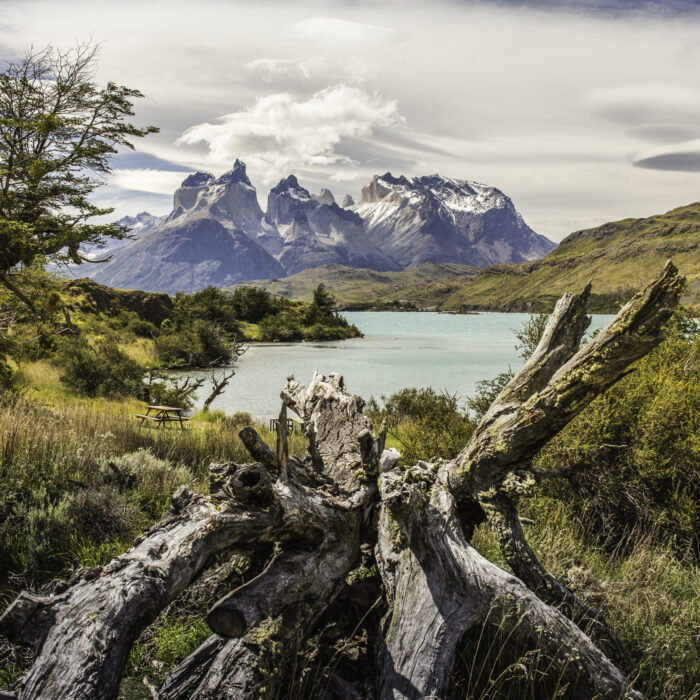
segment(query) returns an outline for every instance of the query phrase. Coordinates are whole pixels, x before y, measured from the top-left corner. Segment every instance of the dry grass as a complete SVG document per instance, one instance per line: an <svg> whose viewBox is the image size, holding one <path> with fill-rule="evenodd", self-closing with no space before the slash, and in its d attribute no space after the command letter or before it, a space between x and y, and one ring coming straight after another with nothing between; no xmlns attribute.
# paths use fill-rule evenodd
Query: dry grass
<svg viewBox="0 0 700 700"><path fill-rule="evenodd" d="M664 548L652 534L629 533L630 543L621 548L626 554L607 553L597 550L585 542L582 524L568 519L554 502L541 499L532 510L536 523L528 528L527 534L531 545L547 569L585 601L603 611L611 623L623 637L638 665L638 684L647 698L700 699L700 570L696 563L679 561L671 549ZM488 526L481 525L476 532L472 543L485 556L507 569Z"/></svg>

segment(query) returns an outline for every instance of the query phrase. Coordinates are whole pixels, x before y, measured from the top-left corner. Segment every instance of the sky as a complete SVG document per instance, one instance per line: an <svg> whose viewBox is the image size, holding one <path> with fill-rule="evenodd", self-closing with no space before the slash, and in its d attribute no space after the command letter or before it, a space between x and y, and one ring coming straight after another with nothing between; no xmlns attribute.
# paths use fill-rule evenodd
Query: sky
<svg viewBox="0 0 700 700"><path fill-rule="evenodd" d="M97 82L112 81L138 89L146 96L136 104L136 123L157 125L161 132L138 141L135 151L116 155L111 176L95 198L101 204L115 207L115 217L146 210L159 215L171 210L172 192L190 171L202 170L221 175L239 158L245 161L263 207L270 187L292 172L312 192L328 186L339 199L348 192L356 199L373 174L441 175L491 184L508 194L531 228L558 242L570 232L620 218L647 216L700 200L700 0L635 1L631 0L507 0L485 3L455 0L286 0L111 1L95 0L0 0L0 59L18 59L29 46L67 48L87 39L101 44Z"/></svg>

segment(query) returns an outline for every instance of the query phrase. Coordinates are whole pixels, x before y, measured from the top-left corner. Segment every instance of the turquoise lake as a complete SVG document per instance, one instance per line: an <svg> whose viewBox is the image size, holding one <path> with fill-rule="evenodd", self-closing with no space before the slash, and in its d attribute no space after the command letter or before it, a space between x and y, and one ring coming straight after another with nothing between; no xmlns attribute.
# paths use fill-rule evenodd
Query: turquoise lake
<svg viewBox="0 0 700 700"><path fill-rule="evenodd" d="M426 312L407 313L395 312L346 312L344 316L366 335L362 338L335 342L286 344L253 344L239 361L235 375L226 390L212 405L212 410L221 410L229 414L240 411L249 412L254 418L268 418L278 415L281 403L279 396L288 376L293 374L298 381L308 384L316 370L324 374L336 372L344 376L348 390L367 399L391 394L404 387L429 387L454 393L463 399L472 394L477 382L491 378L510 367L517 371L523 363L514 347L516 341L514 333L527 318L529 314L489 313L454 315ZM604 327L613 316L594 315L589 331ZM208 392L208 381L199 393L200 403Z"/></svg>

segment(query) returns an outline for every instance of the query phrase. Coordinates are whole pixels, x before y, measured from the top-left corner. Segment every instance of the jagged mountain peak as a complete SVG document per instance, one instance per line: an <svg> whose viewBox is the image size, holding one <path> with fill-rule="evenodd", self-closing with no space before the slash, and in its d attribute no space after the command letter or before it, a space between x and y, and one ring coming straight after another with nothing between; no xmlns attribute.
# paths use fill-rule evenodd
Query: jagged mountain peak
<svg viewBox="0 0 700 700"><path fill-rule="evenodd" d="M335 197L329 189L323 187L315 196L314 194L314 199L320 204L330 206L336 203Z"/></svg>
<svg viewBox="0 0 700 700"><path fill-rule="evenodd" d="M554 244L528 227L509 198L496 188L476 182L445 177L438 174L409 178L388 173L374 176L368 185L363 188L360 203L351 208L364 219L368 235L404 267L428 262L456 262L483 267L500 262L515 262L540 257L553 249Z"/></svg>
<svg viewBox="0 0 700 700"><path fill-rule="evenodd" d="M218 184L227 185L241 182L252 187L252 185L247 175L246 164L242 161L236 158L232 168L217 178L216 183Z"/></svg>
<svg viewBox="0 0 700 700"><path fill-rule="evenodd" d="M299 185L298 179L295 175L291 174L283 179L274 187L270 190L270 195L287 195L295 198L301 201L310 201L312 198L310 192L305 188Z"/></svg>
<svg viewBox="0 0 700 700"><path fill-rule="evenodd" d="M180 185L181 188L198 188L206 186L215 181L215 178L212 174L200 171L200 172L193 173L186 177Z"/></svg>
<svg viewBox="0 0 700 700"><path fill-rule="evenodd" d="M495 187L434 174L409 178L389 172L374 176L364 188L358 205L346 194L340 207L327 187L312 195L291 173L269 191L266 214L261 210L255 189L247 175L245 163L237 158L230 170L217 178L206 172L191 173L174 194L174 210L164 221L142 214L127 223L139 231L139 239L123 246L95 278L119 286L137 286L140 274L150 290L173 289L177 284L191 289L207 281L218 283L229 274L262 276L251 268L266 269L275 277L326 264L339 264L382 271L400 269L428 262L454 262L480 266L539 258L555 246L527 226L509 198ZM199 272L190 278L187 268L193 264Z"/></svg>

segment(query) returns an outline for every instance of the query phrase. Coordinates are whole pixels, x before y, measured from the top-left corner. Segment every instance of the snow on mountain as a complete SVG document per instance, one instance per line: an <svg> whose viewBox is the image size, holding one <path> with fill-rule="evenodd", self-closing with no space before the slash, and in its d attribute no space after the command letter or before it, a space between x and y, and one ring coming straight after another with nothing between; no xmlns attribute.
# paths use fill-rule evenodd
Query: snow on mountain
<svg viewBox="0 0 700 700"><path fill-rule="evenodd" d="M311 196L308 190L300 186L295 176L290 175L271 190L268 199L266 219L269 224L276 226L282 238L283 247L278 258L288 274L325 264L340 264L352 267L368 267L379 270L399 269L397 263L388 257L368 239L364 231L364 222L358 215L338 206L330 190L325 189L315 196Z"/></svg>
<svg viewBox="0 0 700 700"><path fill-rule="evenodd" d="M363 218L369 238L405 268L427 262L456 262L484 267L492 264L521 261L541 257L554 248L555 244L534 232L524 221L509 198L496 188L474 182L447 178L437 175L424 176L411 179L387 173L373 178L363 190L360 202L350 208Z"/></svg>
<svg viewBox="0 0 700 700"><path fill-rule="evenodd" d="M270 190L264 213L242 161L236 160L231 170L218 177L201 171L188 176L174 194L172 212L166 217L154 217L146 212L119 222L133 229L134 238L88 254L113 254L113 259L89 270L97 281L115 286L159 291L192 290L212 284L223 285L254 279L281 277L320 265L333 264L384 271L401 269L427 262L456 262L480 266L542 257L555 246L527 226L509 198L498 189L470 181L445 178L438 175L409 178L389 174L373 177L356 205L348 194L339 207L331 191L325 188L313 195L291 174Z"/></svg>

